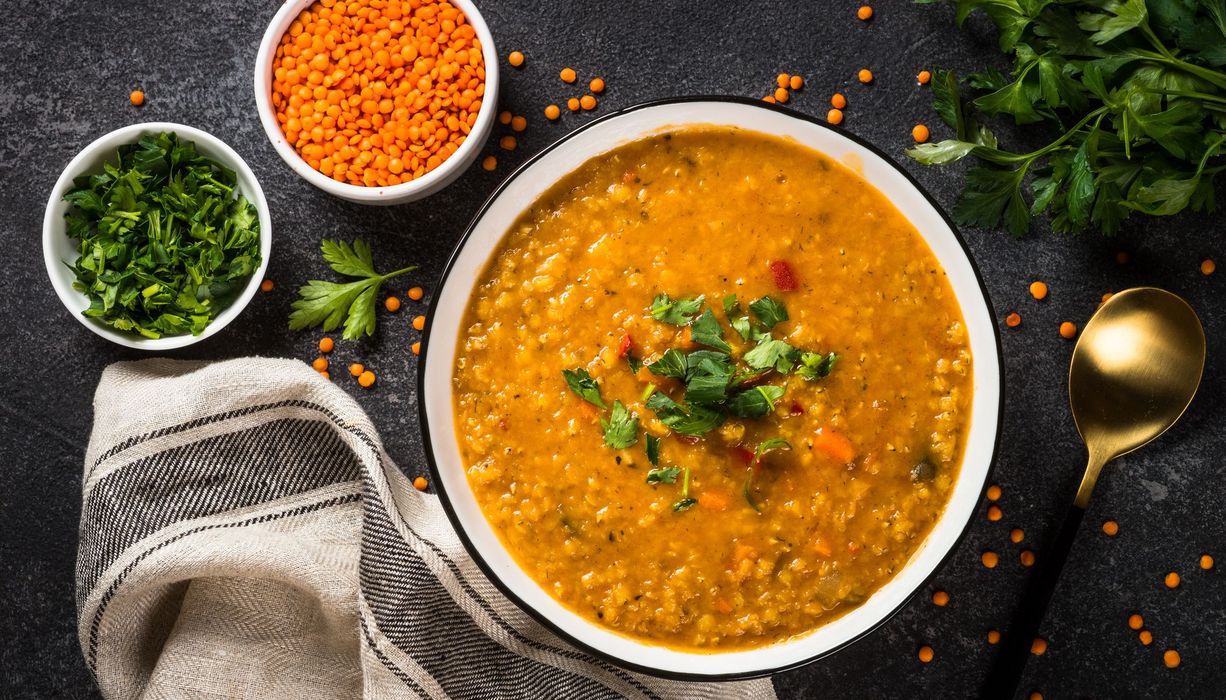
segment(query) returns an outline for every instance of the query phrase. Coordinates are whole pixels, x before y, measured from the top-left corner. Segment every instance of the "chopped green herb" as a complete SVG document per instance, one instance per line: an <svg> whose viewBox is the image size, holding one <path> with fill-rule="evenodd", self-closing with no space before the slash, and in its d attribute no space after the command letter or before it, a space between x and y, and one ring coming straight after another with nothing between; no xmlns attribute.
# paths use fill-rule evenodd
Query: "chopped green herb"
<svg viewBox="0 0 1226 700"><path fill-rule="evenodd" d="M657 392L646 403L647 408L653 411L662 422L677 433L688 435L702 435L722 424L726 417L722 413L702 406L688 405L685 409L663 393Z"/></svg>
<svg viewBox="0 0 1226 700"><path fill-rule="evenodd" d="M729 294L722 299L722 304L726 317L730 320L734 315L738 315L740 312L740 304L736 295L734 294Z"/></svg>
<svg viewBox="0 0 1226 700"><path fill-rule="evenodd" d="M684 512L697 504L697 499L686 497L675 502L672 506L673 512Z"/></svg>
<svg viewBox="0 0 1226 700"><path fill-rule="evenodd" d="M695 343L716 349L726 353L731 351L731 347L723 338L722 328L711 310L707 309L691 324L691 337Z"/></svg>
<svg viewBox="0 0 1226 700"><path fill-rule="evenodd" d="M683 298L673 299L667 294L659 294L653 299L650 309L651 316L656 320L673 325L681 326L688 325L701 310L704 299L701 295L694 298Z"/></svg>
<svg viewBox="0 0 1226 700"><path fill-rule="evenodd" d="M607 408L600 394L600 388L597 380L593 378L585 368L577 368L572 370L563 370L562 373L569 388L576 394L590 403L602 409Z"/></svg>
<svg viewBox="0 0 1226 700"><path fill-rule="evenodd" d="M767 338L746 353L743 358L748 365L755 369L763 369L772 368L781 373L786 373L790 371L800 357L800 352L785 341Z"/></svg>
<svg viewBox="0 0 1226 700"><path fill-rule="evenodd" d="M762 332L754 326L748 316L742 316L730 319L730 324L734 331L745 341L755 341L761 338Z"/></svg>
<svg viewBox="0 0 1226 700"><path fill-rule="evenodd" d="M769 332L775 325L789 319L788 313L783 303L769 296L765 296L751 303L749 307L751 312L763 325Z"/></svg>
<svg viewBox="0 0 1226 700"><path fill-rule="evenodd" d="M686 367L685 377L686 381L695 376L728 373L733 372L733 360L727 353L708 350L695 350L685 355Z"/></svg>
<svg viewBox="0 0 1226 700"><path fill-rule="evenodd" d="M672 507L675 512L682 512L689 509L698 502L689 496L690 488L690 468L685 468L683 472L683 481L680 499L674 503Z"/></svg>
<svg viewBox="0 0 1226 700"><path fill-rule="evenodd" d="M642 392L640 396L640 401L644 402L648 400L652 394L656 391L657 387L654 383L649 383Z"/></svg>
<svg viewBox="0 0 1226 700"><path fill-rule="evenodd" d="M632 373L637 374L643 365L642 361L630 350L626 355L626 361Z"/></svg>
<svg viewBox="0 0 1226 700"><path fill-rule="evenodd" d="M658 376L679 379L685 379L688 365L686 355L678 350L669 348L657 361L647 365L649 371Z"/></svg>
<svg viewBox="0 0 1226 700"><path fill-rule="evenodd" d="M836 363L838 358L837 354L833 352L823 355L811 352L804 352L800 358L800 364L796 371L797 375L807 380L812 381L823 378L829 375Z"/></svg>
<svg viewBox="0 0 1226 700"><path fill-rule="evenodd" d="M646 478L646 483L654 485L657 484L674 484L681 473L681 469L677 467L666 467L664 468L655 468L649 471Z"/></svg>
<svg viewBox="0 0 1226 700"><path fill-rule="evenodd" d="M650 434L645 434L645 451L650 464L656 467L659 467L660 451L660 438Z"/></svg>
<svg viewBox="0 0 1226 700"><path fill-rule="evenodd" d="M775 403L784 395L785 391L782 387L770 385L763 385L748 389L734 395L727 405L728 412L738 417L755 418L764 416L774 411Z"/></svg>
<svg viewBox="0 0 1226 700"><path fill-rule="evenodd" d="M351 246L347 242L324 239L320 242L323 256L335 272L344 276L363 278L356 281L345 283L311 280L298 290L299 298L290 305L293 310L289 318L289 330L300 330L321 326L324 331L333 331L344 321L343 339L354 340L373 334L376 326L376 309L379 289L385 281L416 269L414 265L384 275L375 272L370 248L360 239L356 239Z"/></svg>
<svg viewBox="0 0 1226 700"><path fill-rule="evenodd" d="M602 418L600 422L604 432L604 441L607 446L614 449L623 449L631 447L637 441L638 435L639 423L637 415L627 410L620 401L614 401L610 418L606 420Z"/></svg>
<svg viewBox="0 0 1226 700"><path fill-rule="evenodd" d="M760 443L755 449L753 458L747 471L747 475L743 485L743 494L748 504L758 513L762 512L761 506L753 496L753 479L757 472L762 457L770 451L778 449L791 449L791 444L781 438L771 438Z"/></svg>
<svg viewBox="0 0 1226 700"><path fill-rule="evenodd" d="M788 450L792 449L790 443L786 440L782 438L771 438L759 443L754 452L754 461L756 462L760 460L762 456L771 451L782 449Z"/></svg>
<svg viewBox="0 0 1226 700"><path fill-rule="evenodd" d="M242 291L260 264L260 228L256 208L244 197L236 194L236 173L197 152L193 143L181 141L175 133L163 133L118 147L118 163L105 163L100 173L78 176L64 199L72 205L66 216L67 236L78 241L79 258L70 266L75 274L73 288L87 296L90 306L82 313L120 331L129 331L150 338L186 334L199 335Z"/></svg>

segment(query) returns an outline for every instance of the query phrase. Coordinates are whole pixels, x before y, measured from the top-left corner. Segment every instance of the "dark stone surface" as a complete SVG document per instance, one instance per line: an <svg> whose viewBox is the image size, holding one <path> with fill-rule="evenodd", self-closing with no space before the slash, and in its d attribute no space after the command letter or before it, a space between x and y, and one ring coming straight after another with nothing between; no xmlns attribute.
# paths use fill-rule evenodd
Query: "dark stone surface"
<svg viewBox="0 0 1226 700"><path fill-rule="evenodd" d="M260 130L250 78L258 41L278 3L246 0L87 2L17 0L6 4L7 29L0 41L0 178L6 254L0 294L7 362L0 406L0 601L0 695L7 697L90 697L96 694L78 651L72 590L82 459L92 417L91 394L105 364L141 356L100 340L67 315L45 277L40 248L41 219L47 193L67 161L92 138L134 121L180 121L221 135L250 163L270 199L275 239L270 274L278 288L257 298L227 331L175 356L221 358L251 354L313 359L317 333L290 333L283 327L294 287L325 270L316 249L321 236L366 237L383 268L422 264L422 269L396 287L431 286L474 210L510 168L592 115L568 115L552 125L539 116L544 105L578 93L555 77L564 64L609 82L596 115L648 99L688 94L765 95L779 70L804 74L809 84L790 105L810 114L825 114L830 93L840 89L850 100L845 126L899 158L914 122L925 121L941 137L925 91L912 84L917 70L937 63L966 70L1001 61L990 33L972 21L969 32L955 32L949 9L883 1L870 24L854 19L855 2L597 2L481 1L501 53L520 48L529 56L526 68L504 71L504 107L527 115L531 123L514 154L498 151L499 169L491 174L475 168L442 194L418 204L382 209L346 204L312 189L279 160ZM996 650L984 641L987 629L1004 624L1027 575L1007 532L1024 527L1028 548L1046 536L1075 488L1085 457L1067 411L1064 379L1071 345L1055 333L1060 320L1085 321L1105 291L1152 283L1184 295L1202 315L1209 339L1209 360L1201 393L1184 421L1158 442L1110 467L1101 480L1044 628L1051 650L1031 662L1024 687L1050 697L1179 697L1219 695L1226 680L1226 613L1222 571L1200 572L1195 559L1207 550L1226 562L1221 464L1226 366L1220 359L1226 322L1221 303L1222 277L1202 278L1196 267L1204 256L1226 261L1222 217L1183 216L1171 221L1134 220L1120 238L1058 237L1043 229L1020 241L995 232L965 231L999 316L1018 309L1025 323L1003 333L1007 388L1004 437L994 479L1004 487L1002 522L987 522L982 506L967 537L934 582L953 597L947 608L934 607L927 589L878 631L838 655L775 678L780 697L965 697L973 694ZM424 472L415 412L412 303L397 316L384 316L374 341L339 344L333 362L363 361L379 371L379 387L365 392L342 376L379 427L389 451L410 475ZM952 205L961 180L957 171L906 165L945 207ZM1156 641L1142 647L1124 619L1140 610ZM1030 300L1025 285L1038 276L1053 290L1045 303ZM1185 663L1174 671L1162 667L1161 652L1178 647ZM978 564L981 550L999 551L1002 565L991 571ZM129 106L126 93L139 85L149 96L143 109ZM1184 574L1184 585L1171 592L1160 581L1170 569ZM874 69L878 80L866 88L853 80L862 65ZM914 651L925 642L937 650L934 662L920 665ZM1098 528L1107 517L1120 522L1120 536L1109 540ZM1116 250L1130 250L1132 263L1116 265Z"/></svg>

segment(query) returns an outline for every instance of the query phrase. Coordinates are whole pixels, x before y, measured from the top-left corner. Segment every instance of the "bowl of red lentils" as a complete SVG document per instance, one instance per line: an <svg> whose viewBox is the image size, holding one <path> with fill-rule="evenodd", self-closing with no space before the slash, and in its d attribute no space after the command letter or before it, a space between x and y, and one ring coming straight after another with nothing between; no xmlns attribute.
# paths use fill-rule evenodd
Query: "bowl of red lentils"
<svg viewBox="0 0 1226 700"><path fill-rule="evenodd" d="M365 204L388 205L420 199L444 188L475 162L495 120L498 80L496 54L489 29L470 0L288 0L275 15L261 41L254 76L256 100L262 125L278 154L307 182L342 199Z"/></svg>

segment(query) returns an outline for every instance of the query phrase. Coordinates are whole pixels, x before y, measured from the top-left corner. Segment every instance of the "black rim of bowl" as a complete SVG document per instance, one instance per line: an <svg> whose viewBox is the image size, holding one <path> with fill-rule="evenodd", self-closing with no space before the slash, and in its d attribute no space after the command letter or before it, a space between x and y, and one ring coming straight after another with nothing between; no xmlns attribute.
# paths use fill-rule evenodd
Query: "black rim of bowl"
<svg viewBox="0 0 1226 700"><path fill-rule="evenodd" d="M445 490L431 440L424 391L429 343L434 318L441 295L436 292L431 301L427 316L428 322L421 339L421 352L418 362L418 411L424 451L431 478L441 504L460 540L481 571L500 592L531 617L565 642L602 660L622 668L661 678L686 681L732 681L759 678L801 667L833 655L871 634L891 619L931 582L959 549L974 519L973 513L963 525L953 544L929 574L892 609L871 625L848 640L810 657L778 666L742 672L713 674L679 672L631 663L579 640L517 596L484 559L467 534ZM460 254L487 211L508 186L539 160L566 142L603 123L632 112L664 106L700 102L739 104L776 112L834 132L873 153L901 174L937 212L953 234L972 270L990 319L994 320L996 315L981 273L962 235L944 210L914 177L881 149L857 136L804 113L759 100L733 96L703 96L699 95L647 101L612 112L576 128L528 159L507 176L487 198L472 219L450 255L434 289L442 291ZM980 502L996 464L1003 428L1005 392L1003 355L999 329L993 321L991 326L996 349L1000 391L997 408L997 425L987 469L979 490Z"/></svg>

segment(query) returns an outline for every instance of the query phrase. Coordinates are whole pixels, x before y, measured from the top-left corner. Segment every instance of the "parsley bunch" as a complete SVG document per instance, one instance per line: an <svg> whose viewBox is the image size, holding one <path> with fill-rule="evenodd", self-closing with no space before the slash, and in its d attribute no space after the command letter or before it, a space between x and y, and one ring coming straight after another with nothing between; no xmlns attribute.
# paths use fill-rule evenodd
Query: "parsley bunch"
<svg viewBox="0 0 1226 700"><path fill-rule="evenodd" d="M981 10L997 25L1000 50L1013 55L1014 65L1009 76L992 69L971 75L961 82L953 72L935 69L932 86L935 110L955 132L955 138L912 148L906 153L922 164L947 164L973 154L982 162L968 172L964 191L953 213L959 224L990 228L1003 224L1014 236L1027 233L1032 216L1050 211L1053 230L1070 233L1092 227L1111 235L1133 211L1155 216L1171 215L1185 209L1214 210L1214 178L1226 168L1226 19L1225 0L953 0L959 25L974 11ZM1040 124L1053 136L1045 146L1022 154L1003 148L979 116L1009 115L1017 125ZM965 84L972 99L964 102L961 92ZM1031 197L1023 196L1028 182Z"/></svg>
<svg viewBox="0 0 1226 700"><path fill-rule="evenodd" d="M164 133L118 147L118 163L106 163L101 173L78 177L64 199L73 205L66 217L67 235L78 241L79 257L71 266L76 276L72 287L87 296L91 305L82 313L120 330L134 332L149 338L190 333L198 336L241 291L261 262L259 223L256 209L244 196L235 196L236 174L215 161L198 154L192 142L181 142L176 134Z"/></svg>

